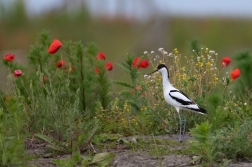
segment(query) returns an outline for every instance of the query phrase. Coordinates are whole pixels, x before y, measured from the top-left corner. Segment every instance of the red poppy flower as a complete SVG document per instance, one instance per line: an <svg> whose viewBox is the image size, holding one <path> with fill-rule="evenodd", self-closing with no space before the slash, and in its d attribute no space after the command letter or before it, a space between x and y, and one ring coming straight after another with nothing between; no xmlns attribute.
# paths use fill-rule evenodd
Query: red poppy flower
<svg viewBox="0 0 252 167"><path fill-rule="evenodd" d="M57 52L62 45L62 43L57 39L55 39L51 44L48 49L48 53L53 54Z"/></svg>
<svg viewBox="0 0 252 167"><path fill-rule="evenodd" d="M12 74L16 77L18 77L22 75L22 71L20 70L14 70L14 74Z"/></svg>
<svg viewBox="0 0 252 167"><path fill-rule="evenodd" d="M99 70L97 66L95 69L95 73L99 74Z"/></svg>
<svg viewBox="0 0 252 167"><path fill-rule="evenodd" d="M105 60L105 54L102 52L101 52L97 54L96 59Z"/></svg>
<svg viewBox="0 0 252 167"><path fill-rule="evenodd" d="M137 86L136 88L139 92L141 90L141 86ZM132 94L136 93L135 92L135 89L132 89Z"/></svg>
<svg viewBox="0 0 252 167"><path fill-rule="evenodd" d="M232 80L236 80L240 75L240 69L237 68L231 72L230 75L230 76Z"/></svg>
<svg viewBox="0 0 252 167"><path fill-rule="evenodd" d="M229 57L223 57L222 60L222 66L224 67L229 65L231 61L231 58Z"/></svg>
<svg viewBox="0 0 252 167"><path fill-rule="evenodd" d="M63 60L59 60L57 64L57 67L60 68L65 65L65 62Z"/></svg>
<svg viewBox="0 0 252 167"><path fill-rule="evenodd" d="M9 95L7 97L6 95L5 102L6 103L10 100L11 100L12 97Z"/></svg>
<svg viewBox="0 0 252 167"><path fill-rule="evenodd" d="M113 65L112 62L107 62L109 63L105 64L105 68L110 71L113 69Z"/></svg>
<svg viewBox="0 0 252 167"><path fill-rule="evenodd" d="M46 82L48 81L48 77L47 76L43 76L43 81Z"/></svg>
<svg viewBox="0 0 252 167"><path fill-rule="evenodd" d="M148 60L142 60L139 65L139 66L143 68L147 68L149 65L149 64Z"/></svg>
<svg viewBox="0 0 252 167"><path fill-rule="evenodd" d="M136 67L140 68L139 63L141 62L141 58L140 57L136 57L133 62L132 65L132 67L138 66Z"/></svg>
<svg viewBox="0 0 252 167"><path fill-rule="evenodd" d="M14 60L15 56L16 55L11 54L7 54L6 56L5 54L4 60L9 61L7 62L12 62Z"/></svg>
<svg viewBox="0 0 252 167"><path fill-rule="evenodd" d="M132 94L136 93L135 92L134 88L133 90L132 88Z"/></svg>

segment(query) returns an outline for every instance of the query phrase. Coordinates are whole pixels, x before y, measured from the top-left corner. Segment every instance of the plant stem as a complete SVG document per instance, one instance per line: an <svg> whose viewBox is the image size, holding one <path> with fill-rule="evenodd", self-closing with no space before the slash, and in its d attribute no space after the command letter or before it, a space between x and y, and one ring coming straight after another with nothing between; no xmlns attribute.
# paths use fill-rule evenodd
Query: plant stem
<svg viewBox="0 0 252 167"><path fill-rule="evenodd" d="M86 108L85 101L85 91L84 80L83 65L83 55L80 56L81 70L80 68L81 72L80 70L81 74L81 82L82 80L81 84L82 82L81 87L82 85L81 89L82 99L83 108L84 112Z"/></svg>

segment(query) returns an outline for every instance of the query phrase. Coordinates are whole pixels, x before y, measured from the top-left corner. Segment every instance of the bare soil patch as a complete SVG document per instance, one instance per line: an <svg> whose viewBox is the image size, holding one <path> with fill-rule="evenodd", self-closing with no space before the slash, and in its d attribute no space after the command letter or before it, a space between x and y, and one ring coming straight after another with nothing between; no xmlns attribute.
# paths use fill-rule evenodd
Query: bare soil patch
<svg viewBox="0 0 252 167"><path fill-rule="evenodd" d="M189 155L184 155L172 154L161 156L150 155L147 150L143 149L135 150L131 148L119 144L116 148L101 150L97 149L97 152L112 152L116 154L116 155L111 166L114 167L155 167L159 166L164 167L189 167L195 165L190 163L193 157ZM68 158L72 155L57 155L53 157L46 153L45 148L45 143L35 140L34 141L30 140L27 145L28 145L28 151L30 155L34 155L38 157L38 158L30 161L28 164L33 165L40 167L54 167L57 166L53 164L52 160L57 159ZM176 142L178 139L178 135L164 135L162 136L134 136L126 138L130 141L134 141L138 138L145 140L150 139L154 139L171 140ZM244 162L239 162L228 165L228 167L252 167L252 163ZM180 144L175 146L171 147L164 145L164 147L169 147L169 149L187 149L187 144L180 145ZM191 136L186 136L184 143L186 143Z"/></svg>

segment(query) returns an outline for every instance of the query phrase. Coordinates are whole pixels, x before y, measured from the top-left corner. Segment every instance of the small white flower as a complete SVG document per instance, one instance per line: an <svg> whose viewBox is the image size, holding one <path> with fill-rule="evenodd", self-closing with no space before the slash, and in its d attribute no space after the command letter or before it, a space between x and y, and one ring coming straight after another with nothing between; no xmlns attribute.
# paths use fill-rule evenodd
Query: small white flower
<svg viewBox="0 0 252 167"><path fill-rule="evenodd" d="M149 75L145 74L144 77L145 79L149 78Z"/></svg>
<svg viewBox="0 0 252 167"><path fill-rule="evenodd" d="M163 48L159 48L158 51L162 52L163 50Z"/></svg>
<svg viewBox="0 0 252 167"><path fill-rule="evenodd" d="M215 51L214 50L210 50L209 53L211 54L215 54Z"/></svg>
<svg viewBox="0 0 252 167"><path fill-rule="evenodd" d="M244 103L245 107L247 104L248 103Z"/></svg>
<svg viewBox="0 0 252 167"><path fill-rule="evenodd" d="M163 54L167 55L169 53L165 51Z"/></svg>
<svg viewBox="0 0 252 167"><path fill-rule="evenodd" d="M195 52L194 48L192 51L193 52Z"/></svg>
<svg viewBox="0 0 252 167"><path fill-rule="evenodd" d="M216 57L218 54L219 53L215 53Z"/></svg>
<svg viewBox="0 0 252 167"><path fill-rule="evenodd" d="M174 55L171 53L170 52L168 56L171 57Z"/></svg>
<svg viewBox="0 0 252 167"><path fill-rule="evenodd" d="M145 54L148 54L148 52L146 51L142 52Z"/></svg>
<svg viewBox="0 0 252 167"><path fill-rule="evenodd" d="M203 48L200 49L203 50Z"/></svg>
<svg viewBox="0 0 252 167"><path fill-rule="evenodd" d="M151 54L154 54L154 51L151 51Z"/></svg>

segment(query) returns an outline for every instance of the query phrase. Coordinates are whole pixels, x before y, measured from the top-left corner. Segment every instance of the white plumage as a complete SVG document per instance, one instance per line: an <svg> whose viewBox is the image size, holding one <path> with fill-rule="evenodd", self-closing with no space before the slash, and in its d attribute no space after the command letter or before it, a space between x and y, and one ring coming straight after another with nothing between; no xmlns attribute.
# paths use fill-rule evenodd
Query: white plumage
<svg viewBox="0 0 252 167"><path fill-rule="evenodd" d="M149 74L151 74L155 72L159 72L162 74L163 86L163 90L165 101L169 104L175 107L175 108L178 113L179 118L180 122L180 134L179 141L183 141L184 137L185 130L186 124L186 118L183 120L184 124L183 132L181 131L182 125L182 121L180 115L180 110L186 110L196 112L201 114L205 114L206 112L206 110L200 107L192 100L185 94L181 91L173 87L170 82L169 77L169 73L167 67L163 64L159 64L156 70Z"/></svg>

